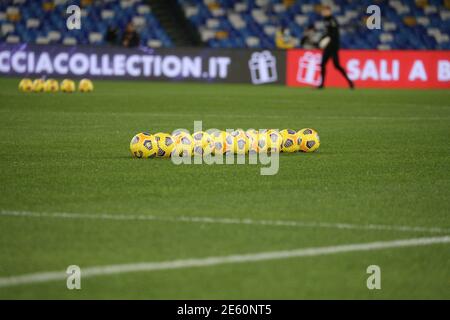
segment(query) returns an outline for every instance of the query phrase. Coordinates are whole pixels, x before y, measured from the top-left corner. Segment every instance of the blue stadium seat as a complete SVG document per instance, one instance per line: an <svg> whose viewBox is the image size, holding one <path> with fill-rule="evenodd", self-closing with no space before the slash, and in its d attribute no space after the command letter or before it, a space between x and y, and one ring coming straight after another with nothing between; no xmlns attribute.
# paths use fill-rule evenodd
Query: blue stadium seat
<svg viewBox="0 0 450 320"><path fill-rule="evenodd" d="M108 27L117 27L123 30L128 23L132 21L134 17L140 17L144 18L145 26L137 31L145 35L141 37L141 45L147 45L147 40L150 39L148 31L151 30L152 39L161 41L164 47L169 47L173 46L172 42L165 31L159 24L151 11L144 13L139 13L139 6L147 5L145 0L134 0L130 6L126 7L121 7L121 1L116 0L112 1L90 1L86 1L87 4L81 9L87 13L81 19L82 27L82 31L72 30L67 30L66 25L66 4L52 5L55 2L47 0L27 0L23 3L17 2L13 0L2 0L0 3L0 17L5 16L5 20L0 18L0 30L2 30L2 25L14 23L15 32L10 31L6 33L0 32L0 41L6 41L7 37L13 34L18 36L22 42L36 42L38 38L48 38L49 43L63 43L63 38L75 38L78 44L89 44L89 36L92 32L101 34L105 38ZM27 21L34 18L39 20L39 25L35 28L27 28ZM113 16L108 18L102 18L102 11L106 9L113 11ZM48 36L53 32L57 32L61 33L61 38L57 40L53 40ZM18 15L8 15L8 11L12 8L19 11ZM104 38L92 44L105 44ZM68 1L68 3L80 5L81 1ZM47 4L51 5L45 9ZM144 12L149 10L141 10Z"/></svg>
<svg viewBox="0 0 450 320"><path fill-rule="evenodd" d="M341 43L343 48L375 49L386 44L395 49L432 49L447 48L449 44L445 35L450 35L450 10L444 6L444 0L428 0L428 6L424 9L411 0L382 0L378 1L366 0L353 1L349 0L335 0L326 2L331 2L334 14L347 22L341 25L343 32ZM280 0L249 0L245 1L225 0L177 0L182 8L194 7L198 8L197 14L186 17L198 28L200 33L209 31L205 21L211 17L213 12L219 8L225 9L227 13L224 18L228 18L230 13L239 15L246 25L238 30L232 23L222 24L213 31L226 31L233 45L237 47L246 46L246 39L250 37L256 37L260 39L260 47L271 48L275 47L273 35L269 36L264 32L264 26L270 25L287 27L295 38L300 39L305 26L321 20L320 14L316 10L320 8L321 0L286 1ZM380 42L379 35L385 30L369 30L365 27L364 22L366 8L374 3L380 6L383 20L394 25L393 30L387 30L394 34L394 41L386 43ZM420 18L427 24L427 17L430 21L429 25L423 26L406 25L404 19L409 17ZM263 11L268 20L260 23L251 14L255 8ZM228 46L230 42L211 40L207 41L207 45L213 47L223 47ZM307 17L307 24L299 25L295 19L298 14ZM435 28L440 30L440 34L427 35L428 28ZM442 17L442 12L449 16L445 21Z"/></svg>
<svg viewBox="0 0 450 320"><path fill-rule="evenodd" d="M341 22L342 37L341 44L343 48L353 48L376 49L381 45L396 49L448 49L450 42L450 10L443 0L427 0L425 7L413 0L381 0L377 1L367 0L334 0L327 3L331 3L334 14ZM134 0L125 6L121 0L91 1L72 0L68 2L72 4L89 3L83 7L82 31L67 31L65 17L66 4L47 5L55 2L48 0L27 0L23 3L15 0L1 0L0 5L0 41L5 41L10 36L18 37L20 41L32 43L46 38L51 43L63 43L65 38L75 38L77 43L86 44L90 43L89 38L92 33L101 34L103 39L92 44L103 44L108 27L117 27L123 30L127 24L137 17L144 20L143 26L137 29L141 37L141 45L147 45L152 39L166 47L172 47L173 43L151 10L141 10L147 5L145 0ZM250 46L260 48L275 48L274 28L287 27L294 38L300 39L307 25L321 21L319 11L322 0L304 0L300 1L284 0L177 0L180 6L186 14L187 18L200 33L205 33L205 45L216 48L241 48ZM366 7L374 3L381 7L383 30L368 30L364 23ZM391 33L394 38L390 41L380 41L380 34L385 32ZM215 19L219 22L208 25L209 19ZM104 10L111 11L103 18ZM33 19L37 19L39 23L34 25ZM30 20L32 26L27 26ZM14 14L15 9L19 14Z"/></svg>

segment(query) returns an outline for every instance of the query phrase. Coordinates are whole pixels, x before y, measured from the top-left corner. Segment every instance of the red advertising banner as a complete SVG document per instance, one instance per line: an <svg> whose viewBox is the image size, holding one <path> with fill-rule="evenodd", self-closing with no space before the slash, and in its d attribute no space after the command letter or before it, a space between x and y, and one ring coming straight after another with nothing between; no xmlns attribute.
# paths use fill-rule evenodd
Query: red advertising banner
<svg viewBox="0 0 450 320"><path fill-rule="evenodd" d="M341 64L347 72L349 78L355 82L356 87L363 88L443 88L450 89L450 51L397 51L353 50L341 50L339 54ZM286 82L288 86L315 86L319 84L321 77L320 72L321 50L299 50L295 49L287 51L287 65ZM340 73L334 67L331 58L327 65L326 86L335 87L346 87L347 83Z"/></svg>

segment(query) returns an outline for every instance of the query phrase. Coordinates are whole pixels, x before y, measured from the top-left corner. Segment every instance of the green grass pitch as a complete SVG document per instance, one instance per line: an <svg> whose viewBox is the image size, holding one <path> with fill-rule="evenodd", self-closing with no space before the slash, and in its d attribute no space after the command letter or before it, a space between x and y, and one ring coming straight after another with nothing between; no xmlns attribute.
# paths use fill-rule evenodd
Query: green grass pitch
<svg viewBox="0 0 450 320"><path fill-rule="evenodd" d="M96 81L92 94L24 94L17 90L18 79L3 79L0 84L0 278L65 269L73 264L85 267L209 257L448 235L450 227L450 90L346 90L328 89L323 91L272 86ZM82 278L82 290L67 290L65 280L0 287L0 298L108 298L241 299L365 298L372 299L410 298L450 299L450 248L447 243L426 246L398 248L168 270L134 272ZM322 139L318 153L281 154L278 175L260 176L260 165L175 165L168 159L131 159L128 142L136 132L169 132L177 128L193 129L193 120L202 120L204 128L316 128ZM308 226L215 223L179 221L179 217L198 217L285 221L312 223ZM367 290L368 265L380 265L382 290ZM102 213L112 215L153 215L167 220L94 219L87 216ZM33 213L77 213L78 219L38 216L12 216L5 213L23 211ZM424 228L412 230L363 229L368 225L408 226ZM361 226L355 229L336 228L341 222ZM428 228L441 228L441 232L431 232Z"/></svg>

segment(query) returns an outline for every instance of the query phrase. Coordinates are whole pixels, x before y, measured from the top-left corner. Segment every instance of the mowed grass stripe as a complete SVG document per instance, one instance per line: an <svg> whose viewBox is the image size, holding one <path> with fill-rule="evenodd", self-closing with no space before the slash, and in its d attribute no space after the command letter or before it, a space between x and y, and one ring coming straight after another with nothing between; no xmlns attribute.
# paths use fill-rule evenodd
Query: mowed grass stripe
<svg viewBox="0 0 450 320"><path fill-rule="evenodd" d="M205 217L197 216L160 216L145 214L133 215L135 214L110 214L106 213L92 214L87 213L41 212L18 211L0 210L0 216L7 216L46 218L73 219L115 220L136 221L157 221L179 223L222 224L245 225L285 227L312 228L348 229L349 230L370 230L410 232L443 233L450 233L450 229L435 227L405 226L387 225L369 224L363 225L344 223L311 222L290 220L259 220L248 218Z"/></svg>
<svg viewBox="0 0 450 320"><path fill-rule="evenodd" d="M90 117L96 115L96 116L107 117L126 116L131 117L146 116L166 118L197 118L200 120L203 118L227 118L234 119L239 118L252 119L256 118L254 114L239 114L235 113L231 114L209 113L206 116L201 113L164 113L148 111L150 112L104 112L82 111L66 111L62 112L54 111L41 111L41 114L47 114L60 117L70 117L74 115ZM450 121L450 117L430 117L400 116L332 116L316 116L307 114L298 116L296 117L300 119L313 120L340 120L345 121L349 120L372 121ZM292 119L292 115L272 114L262 114L257 116L258 118L271 119ZM12 110L0 110L0 113L10 114ZM20 113L25 114L33 112L28 111L15 111L16 114Z"/></svg>
<svg viewBox="0 0 450 320"><path fill-rule="evenodd" d="M440 237L417 238L375 242L367 243L361 243L333 246L304 248L293 250L278 251L224 256L200 258L157 262L148 262L100 266L89 267L81 269L81 278L85 278L106 275L118 274L134 272L144 272L163 270L181 269L195 267L204 267L220 265L284 259L293 258L317 256L350 252L367 251L406 247L421 246L450 243L450 236L444 236ZM0 278L0 287L8 287L12 286L46 282L66 279L67 275L64 271L54 271L50 272L45 272Z"/></svg>
<svg viewBox="0 0 450 320"><path fill-rule="evenodd" d="M214 84L96 81L93 94L24 94L17 91L18 79L0 79L0 144L0 178L3 187L0 198L0 210L60 213L152 214L158 217L204 217L296 222L303 226L237 224L233 221L209 223L205 221L108 220L0 216L0 247L1 277L65 269L70 263L85 267L188 259L392 240L402 238L439 237L450 233L407 232L341 228L305 227L304 222L367 225L410 226L449 229L450 187L448 153L449 148L450 90L332 90L318 91L285 87ZM368 251L311 258L282 260L158 272L121 274L116 276L93 278L77 293L65 289L65 281L0 289L3 298L113 297L118 298L327 298L446 298L448 290L443 285L449 278L446 255L449 245L434 245L400 250ZM156 159L144 161L130 159L129 141L136 132L171 132L177 128L193 129L193 120L203 120L203 128L316 128L323 142L317 153L281 155L279 174L268 178L259 175L260 166L175 166L169 161ZM371 264L383 266L384 289L377 293L366 293L365 268Z"/></svg>

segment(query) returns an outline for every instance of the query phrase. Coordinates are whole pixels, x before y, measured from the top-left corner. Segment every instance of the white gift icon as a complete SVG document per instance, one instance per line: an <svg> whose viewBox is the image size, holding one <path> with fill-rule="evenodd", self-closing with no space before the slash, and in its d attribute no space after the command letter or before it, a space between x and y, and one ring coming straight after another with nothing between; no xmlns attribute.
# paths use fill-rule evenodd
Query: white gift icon
<svg viewBox="0 0 450 320"><path fill-rule="evenodd" d="M251 79L253 84L261 84L265 83L276 82L277 78L276 59L269 51L266 50L261 52L254 52L251 57L248 63L250 71Z"/></svg>
<svg viewBox="0 0 450 320"><path fill-rule="evenodd" d="M321 69L320 62L321 64L321 54L319 53L307 52L299 58L298 63L297 82L313 85L318 85L321 81L321 77L320 73Z"/></svg>

